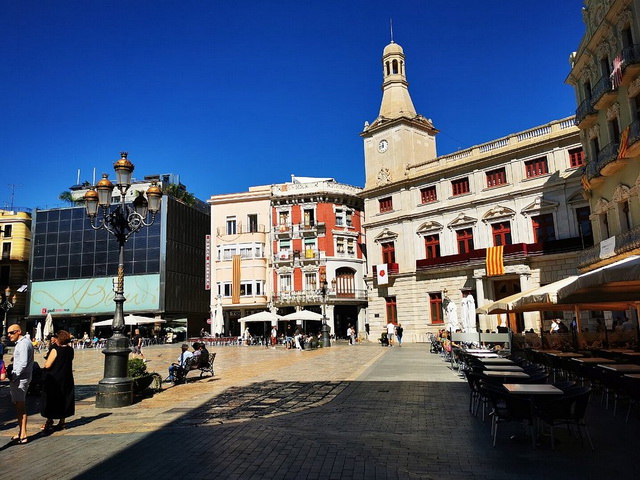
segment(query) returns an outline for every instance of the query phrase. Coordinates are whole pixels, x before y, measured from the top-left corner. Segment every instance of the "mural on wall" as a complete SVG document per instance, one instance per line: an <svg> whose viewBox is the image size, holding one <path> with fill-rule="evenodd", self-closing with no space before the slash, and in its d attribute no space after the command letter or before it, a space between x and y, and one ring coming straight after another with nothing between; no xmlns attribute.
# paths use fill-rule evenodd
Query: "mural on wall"
<svg viewBox="0 0 640 480"><path fill-rule="evenodd" d="M29 316L47 315L47 313L58 314L108 314L114 311L114 302L113 279L109 277L98 278L52 281L36 282L32 283L29 310ZM125 279L125 293L126 301L124 305L124 311L160 310L159 300L160 282L159 274L130 276Z"/></svg>

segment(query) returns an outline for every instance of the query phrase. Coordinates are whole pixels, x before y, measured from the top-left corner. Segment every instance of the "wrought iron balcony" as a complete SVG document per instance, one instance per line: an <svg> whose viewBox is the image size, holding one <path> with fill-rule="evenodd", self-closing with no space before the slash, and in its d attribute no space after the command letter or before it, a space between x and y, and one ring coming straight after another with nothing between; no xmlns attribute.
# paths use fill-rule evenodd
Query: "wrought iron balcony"
<svg viewBox="0 0 640 480"><path fill-rule="evenodd" d="M640 226L637 226L628 231L615 236L615 248L614 253L617 255L633 252L640 250ZM586 249L578 255L578 268L585 268L598 263L602 260L600 257L600 245L599 243L590 248Z"/></svg>
<svg viewBox="0 0 640 480"><path fill-rule="evenodd" d="M606 176L611 174L613 172L607 172L605 167L614 162L618 160L618 155L620 144L617 142L611 142L600 150L597 156L597 160L594 167L597 174Z"/></svg>
<svg viewBox="0 0 640 480"><path fill-rule="evenodd" d="M580 104L576 110L575 118L574 122L576 126L581 127L584 121L585 125L590 122L585 122L585 120L589 120L594 121L597 117L597 112L594 108L591 103L591 99L587 98Z"/></svg>
<svg viewBox="0 0 640 480"><path fill-rule="evenodd" d="M399 272L399 265L396 263L389 263L391 264L387 264L388 274L391 275L397 275ZM372 272L373 276L377 276L377 268L374 264L374 266L372 266Z"/></svg>
<svg viewBox="0 0 640 480"><path fill-rule="evenodd" d="M612 83L609 75L603 75L595 85L592 91L591 104L595 109L602 109L607 107L614 100L617 95L617 89L612 88Z"/></svg>
<svg viewBox="0 0 640 480"><path fill-rule="evenodd" d="M309 290L283 292L275 293L272 297L274 305L281 306L300 305L298 306L311 305L318 305L322 303L323 297L320 290L308 289ZM350 303L354 301L362 302L367 300L367 290L355 289L353 290L337 290L339 291L330 290L327 294L327 299L329 303L336 304L341 304Z"/></svg>
<svg viewBox="0 0 640 480"><path fill-rule="evenodd" d="M301 236L315 236L319 234L324 232L326 228L324 222L318 222L313 221L301 223L297 225L297 229Z"/></svg>
<svg viewBox="0 0 640 480"><path fill-rule="evenodd" d="M623 63L622 67L623 75L623 83L627 83L624 78L627 74L630 76L637 72L640 68L640 45L631 45L624 48L622 52Z"/></svg>

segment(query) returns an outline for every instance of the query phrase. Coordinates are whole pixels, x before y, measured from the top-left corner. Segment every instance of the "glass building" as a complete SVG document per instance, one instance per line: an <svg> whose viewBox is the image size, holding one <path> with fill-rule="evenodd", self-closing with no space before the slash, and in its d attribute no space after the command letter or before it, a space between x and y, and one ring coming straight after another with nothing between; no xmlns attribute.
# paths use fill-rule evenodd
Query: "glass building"
<svg viewBox="0 0 640 480"><path fill-rule="evenodd" d="M83 206L36 211L33 220L28 319L35 323L51 312L56 328L88 331L91 318L100 319L112 318L114 310L113 278L117 276L118 256L118 244L115 237L107 231L92 229ZM190 331L200 331L209 317L209 296L205 288L205 238L209 231L209 213L188 206L166 195L154 224L131 235L125 245L125 313L159 317L167 320L186 319Z"/></svg>

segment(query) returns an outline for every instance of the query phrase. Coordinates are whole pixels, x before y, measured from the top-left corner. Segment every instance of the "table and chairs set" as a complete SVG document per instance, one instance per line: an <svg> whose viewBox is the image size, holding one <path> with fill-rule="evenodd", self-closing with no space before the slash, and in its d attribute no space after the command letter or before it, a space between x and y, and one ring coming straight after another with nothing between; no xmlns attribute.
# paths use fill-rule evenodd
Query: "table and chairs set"
<svg viewBox="0 0 640 480"><path fill-rule="evenodd" d="M507 356L487 350L482 351L460 348L454 354L460 374L466 378L470 389L469 410L476 418L481 408L483 422L488 412L491 422L491 437L494 448L497 442L499 425L508 422L520 423L528 430L534 449L547 429L551 439L551 448L555 448L555 427L564 426L579 436L582 443L584 433L592 450L594 449L585 420L585 416L592 393L601 392L600 403L608 410L611 397L613 400L613 413L615 417L619 399L626 399L629 403L626 419L628 421L632 406L640 401L640 353L622 349L608 349L591 352L573 352L526 350L524 358L511 355Z"/></svg>

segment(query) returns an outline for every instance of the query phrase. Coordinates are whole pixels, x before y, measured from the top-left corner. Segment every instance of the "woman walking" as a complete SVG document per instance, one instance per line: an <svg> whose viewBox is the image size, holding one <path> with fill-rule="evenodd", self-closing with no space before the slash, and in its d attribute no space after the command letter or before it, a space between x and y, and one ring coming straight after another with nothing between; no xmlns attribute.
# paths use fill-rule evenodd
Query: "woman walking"
<svg viewBox="0 0 640 480"><path fill-rule="evenodd" d="M52 432L54 419L58 419L57 429L65 429L65 419L75 413L74 390L74 383L72 365L75 351L69 345L71 338L69 332L62 330L57 333L55 341L44 365L45 371L44 380L42 410L41 415L47 419L40 429L46 432Z"/></svg>

